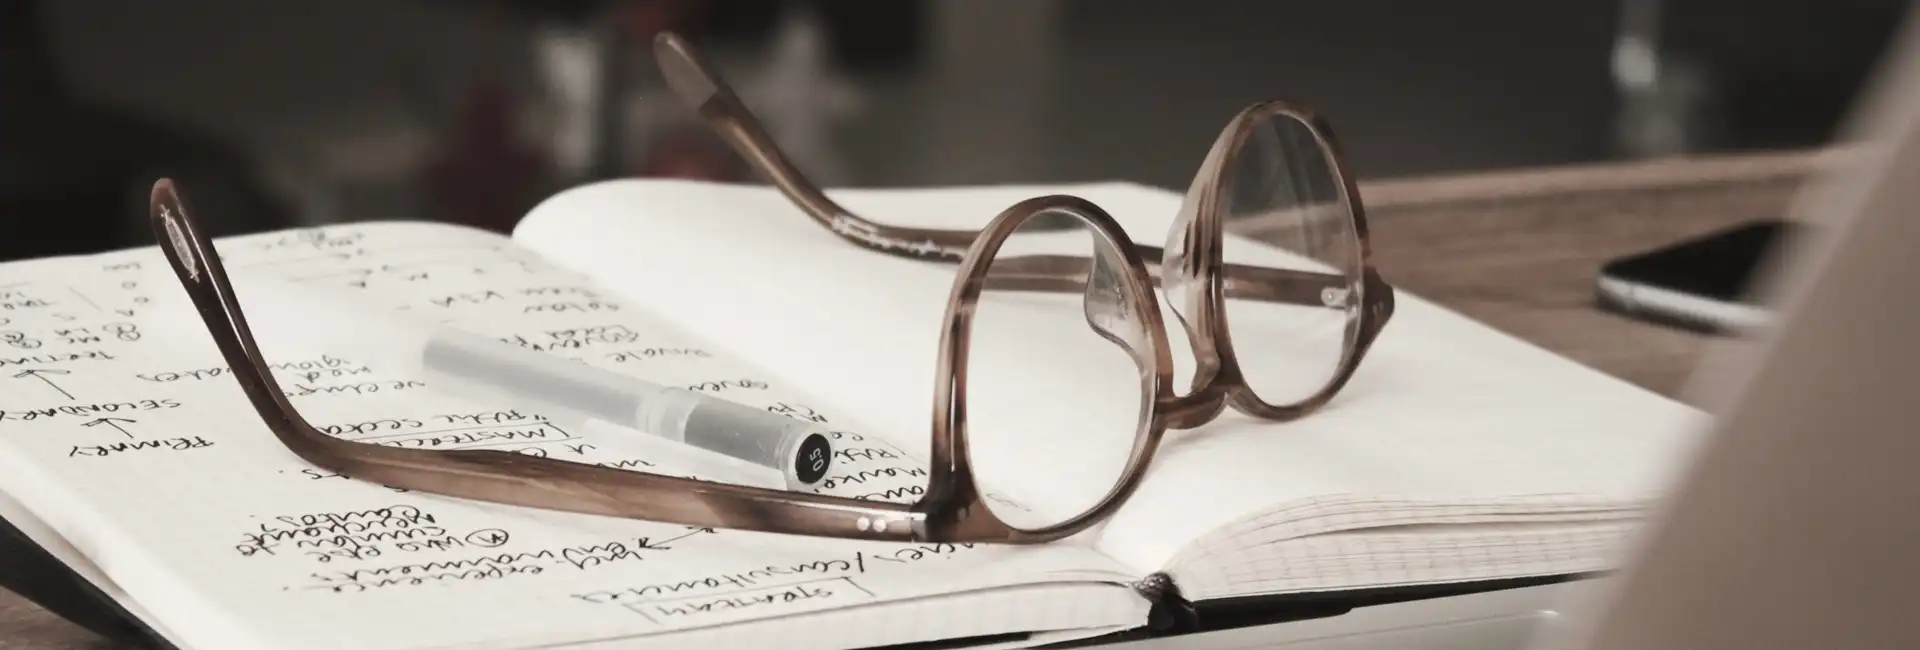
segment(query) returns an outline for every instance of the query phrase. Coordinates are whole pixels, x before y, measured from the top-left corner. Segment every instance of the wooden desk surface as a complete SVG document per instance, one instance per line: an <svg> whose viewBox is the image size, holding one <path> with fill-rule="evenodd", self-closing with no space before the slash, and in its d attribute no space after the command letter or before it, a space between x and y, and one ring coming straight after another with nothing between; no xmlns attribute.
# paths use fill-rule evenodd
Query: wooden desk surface
<svg viewBox="0 0 1920 650"><path fill-rule="evenodd" d="M1593 306L1593 282L1599 266L1609 258L1753 218L1779 215L1805 173L1831 160L1831 155L1787 153L1719 158L1503 172L1362 184L1378 263L1384 276L1401 288L1575 360L1663 394L1676 396L1711 338L1601 312ZM9 593L0 590L0 650L55 648L105 648L109 645Z"/></svg>

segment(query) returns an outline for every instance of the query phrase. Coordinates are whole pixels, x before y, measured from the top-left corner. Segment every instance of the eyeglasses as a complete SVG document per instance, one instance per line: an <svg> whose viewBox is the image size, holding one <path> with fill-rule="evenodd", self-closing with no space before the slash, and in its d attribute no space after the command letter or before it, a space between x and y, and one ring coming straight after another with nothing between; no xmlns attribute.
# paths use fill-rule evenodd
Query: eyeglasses
<svg viewBox="0 0 1920 650"><path fill-rule="evenodd" d="M1041 543L1082 532L1117 510L1140 485L1166 430L1198 428L1231 408L1256 418L1283 422L1317 411L1345 385L1392 313L1393 290L1368 262L1368 237L1358 193L1325 123L1303 108L1280 102L1259 103L1236 114L1213 144L1175 217L1166 249L1136 245L1108 212L1083 198L1061 195L1034 197L1006 208L978 231L887 226L855 215L832 201L789 162L744 104L688 43L671 33L656 38L656 60L674 91L809 217L855 245L887 255L958 264L943 323L927 489L914 503L894 503L716 482L493 450L434 450L385 446L324 435L299 414L272 378L220 259L171 180L155 184L149 210L160 246L258 415L290 452L321 468L390 486L489 502L693 526L886 541ZM1057 459L1043 507L1015 506L989 495L1017 472L1031 472L1037 456ZM1186 394L1175 392L1172 352L1156 284L1182 327L1196 363ZM1036 367L1072 368L1074 381L1046 383Z"/></svg>

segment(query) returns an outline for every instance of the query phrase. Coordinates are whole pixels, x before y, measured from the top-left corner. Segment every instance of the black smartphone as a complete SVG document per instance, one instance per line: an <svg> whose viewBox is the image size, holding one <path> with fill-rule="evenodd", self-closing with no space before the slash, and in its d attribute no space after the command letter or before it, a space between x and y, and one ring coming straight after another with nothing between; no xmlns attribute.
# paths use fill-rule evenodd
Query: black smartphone
<svg viewBox="0 0 1920 650"><path fill-rule="evenodd" d="M1772 312L1751 296L1756 276L1773 252L1803 226L1777 219L1758 219L1607 262L1600 271L1595 292L1601 305L1639 318L1711 333L1739 332L1768 323Z"/></svg>

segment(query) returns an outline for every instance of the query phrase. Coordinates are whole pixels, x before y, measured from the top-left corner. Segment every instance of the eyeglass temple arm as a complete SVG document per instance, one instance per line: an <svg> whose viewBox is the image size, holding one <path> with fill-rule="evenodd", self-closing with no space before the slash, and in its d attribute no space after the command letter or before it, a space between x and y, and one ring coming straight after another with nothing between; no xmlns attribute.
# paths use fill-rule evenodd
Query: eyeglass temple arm
<svg viewBox="0 0 1920 650"><path fill-rule="evenodd" d="M150 197L151 219L161 247L241 387L268 428L292 453L315 465L345 475L390 486L502 504L694 526L887 541L923 541L923 517L906 504L866 501L736 485L602 467L497 450L432 450L399 448L336 438L317 431L285 398L249 329L231 283L211 242L198 229L171 179L156 182ZM888 522L888 526L871 526L872 520Z"/></svg>
<svg viewBox="0 0 1920 650"><path fill-rule="evenodd" d="M690 108L699 114L731 147L816 222L855 244L881 252L913 258L958 261L979 235L979 230L949 230L888 226L859 217L826 196L824 192L795 167L729 85L690 43L670 32L664 32L655 37L655 60L670 88Z"/></svg>
<svg viewBox="0 0 1920 650"><path fill-rule="evenodd" d="M833 201L792 164L754 116L725 81L690 43L668 31L655 37L655 59L670 87L681 100L709 123L724 140L815 221L857 245L887 253L915 258L958 261L977 237L979 230L948 230L887 226L859 217ZM1347 288L1341 276L1228 264L1228 293L1230 297L1308 305L1325 305L1329 291ZM1080 259L1076 266L1061 266L1057 260L996 261L988 282L1039 282L1036 290L1081 291L1090 260ZM1159 248L1138 247L1158 277Z"/></svg>

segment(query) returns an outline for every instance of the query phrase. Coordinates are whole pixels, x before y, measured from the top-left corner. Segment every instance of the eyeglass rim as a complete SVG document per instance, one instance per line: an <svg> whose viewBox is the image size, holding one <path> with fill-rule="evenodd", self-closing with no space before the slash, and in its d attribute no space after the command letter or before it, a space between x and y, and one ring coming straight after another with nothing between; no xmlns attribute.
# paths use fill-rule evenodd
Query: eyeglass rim
<svg viewBox="0 0 1920 650"><path fill-rule="evenodd" d="M1270 100L1246 106L1224 127L1202 163L1174 221L1169 249L1180 251L1165 283L1196 285L1201 291L1168 297L1190 340L1197 365L1189 392L1195 401L1182 411L1189 419L1169 424L1177 428L1187 428L1212 419L1219 411L1209 411L1215 401L1253 417L1282 422L1299 419L1323 407L1346 386L1393 313L1395 289L1383 280L1373 262L1371 240L1360 191L1330 124L1311 108L1286 100ZM1308 129L1335 180L1353 232L1359 277L1347 280L1359 290L1358 310L1343 342L1341 360L1328 380L1316 392L1290 403L1274 403L1260 397L1243 372L1226 313L1225 207L1223 197L1228 173L1259 127L1276 117L1292 120Z"/></svg>
<svg viewBox="0 0 1920 650"><path fill-rule="evenodd" d="M1393 294L1372 266L1363 223L1354 225L1363 290L1356 322L1334 377L1306 401L1277 407L1259 399L1240 371L1222 312L1225 303L1222 211L1219 206L1223 175L1241 144L1265 118L1279 115L1297 119L1316 134L1349 201L1355 221L1363 219L1356 189L1322 123L1307 109L1285 102L1266 102L1245 108L1231 121L1211 150L1172 230L1188 242L1171 267L1199 284L1206 292L1194 295L1194 321L1183 320L1199 363L1193 390L1183 396L1172 389L1171 349L1145 257L1110 214L1093 202L1071 195L1041 196L1018 202L991 220L962 259L943 323L941 356L936 389L933 473L924 503L930 504L928 529L963 537L989 537L1014 542L1046 542L1074 535L1113 514L1141 485L1168 429L1191 429L1211 421L1229 407L1260 417L1281 420L1301 417L1323 406L1348 381L1391 312ZM1128 460L1107 494L1083 512L1048 526L1027 529L1011 525L988 508L972 474L972 462L967 452L966 373L973 317L1003 242L1028 222L1055 211L1074 217L1098 235L1096 255L1109 254L1121 261L1123 291L1147 336L1147 351L1129 347L1142 371L1145 399Z"/></svg>
<svg viewBox="0 0 1920 650"><path fill-rule="evenodd" d="M1017 543L1044 543L1077 534L1110 515L1138 488L1154 456L1165 428L1161 410L1169 405L1165 397L1172 395L1172 359L1161 313L1142 257L1113 217L1092 202L1071 195L1046 195L1023 200L1007 208L990 221L962 259L944 314L935 399L928 492L919 502L928 514L927 529L937 537ZM1140 372L1142 397L1132 446L1119 478L1092 507L1046 526L1030 528L1011 525L988 505L975 476L969 441L966 395L973 325L981 297L991 283L990 272L1005 241L1032 221L1054 213L1077 220L1095 235L1094 255L1107 255L1118 262L1122 298L1145 340L1145 350L1128 341L1117 341L1133 358Z"/></svg>

